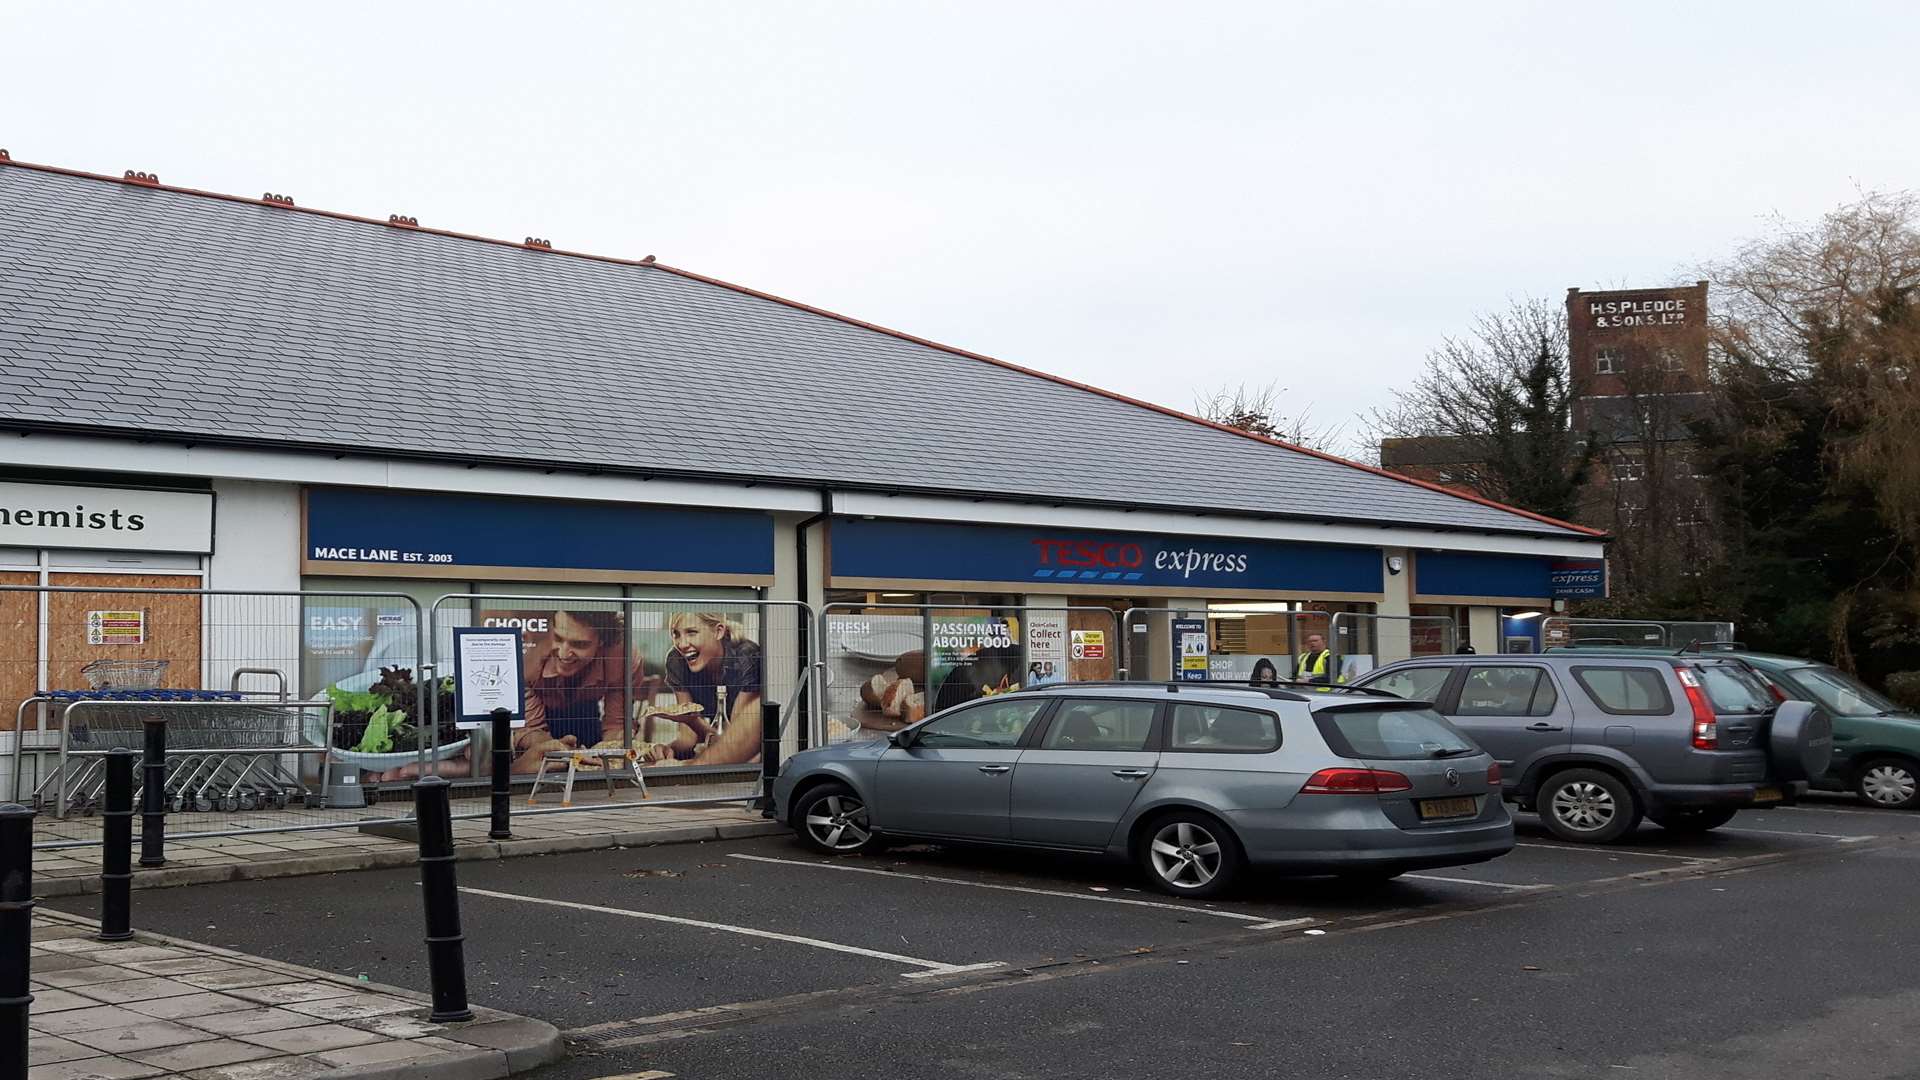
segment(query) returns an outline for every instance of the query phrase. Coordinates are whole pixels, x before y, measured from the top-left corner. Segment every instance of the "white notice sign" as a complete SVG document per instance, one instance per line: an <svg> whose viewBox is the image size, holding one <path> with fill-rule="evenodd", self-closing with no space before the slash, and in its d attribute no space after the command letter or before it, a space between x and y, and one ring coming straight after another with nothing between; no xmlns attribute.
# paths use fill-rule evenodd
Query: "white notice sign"
<svg viewBox="0 0 1920 1080"><path fill-rule="evenodd" d="M455 628L454 646L457 723L461 728L475 728L490 725L493 710L505 708L514 715L513 726L524 726L521 635L517 628Z"/></svg>

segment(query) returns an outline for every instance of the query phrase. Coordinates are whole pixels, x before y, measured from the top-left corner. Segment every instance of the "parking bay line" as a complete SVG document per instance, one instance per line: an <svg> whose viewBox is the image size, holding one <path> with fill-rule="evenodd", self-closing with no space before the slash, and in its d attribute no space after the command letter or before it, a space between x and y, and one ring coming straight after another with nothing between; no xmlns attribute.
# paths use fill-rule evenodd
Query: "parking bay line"
<svg viewBox="0 0 1920 1080"><path fill-rule="evenodd" d="M634 911L575 902L461 886L461 893L497 899L552 906L617 916L714 930L808 946L825 950L867 957L919 968L924 970L902 974L906 978L922 978L985 970L1004 966L1003 960L965 965L948 964L807 937L682 917Z"/></svg>
<svg viewBox="0 0 1920 1080"><path fill-rule="evenodd" d="M1912 823L1917 819L1912 811L1880 810L1868 808L1849 808L1838 806L1811 806L1803 804L1793 806L1778 806L1769 808L1767 812L1810 813L1821 813L1848 816L1871 816L1899 818Z"/></svg>
<svg viewBox="0 0 1920 1080"><path fill-rule="evenodd" d="M1803 837L1832 840L1842 844L1857 843L1878 839L1876 835L1857 835L1747 828L1743 827L1722 827L1714 831L1729 833L1791 837Z"/></svg>
<svg viewBox="0 0 1920 1080"><path fill-rule="evenodd" d="M1309 917L1275 920L1262 916L1172 903L1093 895L1046 889L980 882L857 866L821 863L736 853L731 853L728 857L747 861L833 871L859 873L932 883L954 885L1091 902L1150 908L1216 917L1248 923L1250 929L1276 929L1309 925L1319 920Z"/></svg>
<svg viewBox="0 0 1920 1080"><path fill-rule="evenodd" d="M1516 847L1588 854L1620 856L1637 856L1678 860L1693 863L1709 863L1721 861L1724 857L1691 856L1660 852L1652 852L1612 847L1604 845L1582 846L1525 842L1517 842Z"/></svg>
<svg viewBox="0 0 1920 1080"><path fill-rule="evenodd" d="M1453 884L1481 886L1508 891L1529 891L1556 888L1552 884L1529 883L1509 883L1409 873L1401 875L1401 879L1426 881Z"/></svg>

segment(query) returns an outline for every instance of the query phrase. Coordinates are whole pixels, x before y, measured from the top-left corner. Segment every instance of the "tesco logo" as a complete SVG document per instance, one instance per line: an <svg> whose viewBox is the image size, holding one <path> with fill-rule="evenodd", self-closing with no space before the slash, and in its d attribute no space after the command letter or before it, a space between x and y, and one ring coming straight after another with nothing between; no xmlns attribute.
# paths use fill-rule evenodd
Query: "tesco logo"
<svg viewBox="0 0 1920 1080"><path fill-rule="evenodd" d="M1034 541L1040 566L1117 571L1138 569L1148 562L1143 547L1138 543L1085 540L1039 539ZM1175 548L1157 550L1150 561L1155 571L1176 572L1185 580L1198 572L1221 574L1245 574L1249 567L1248 555Z"/></svg>
<svg viewBox="0 0 1920 1080"><path fill-rule="evenodd" d="M1094 569L1128 569L1140 567L1146 559L1140 545L1132 543L1038 539L1032 542L1039 550L1039 564Z"/></svg>

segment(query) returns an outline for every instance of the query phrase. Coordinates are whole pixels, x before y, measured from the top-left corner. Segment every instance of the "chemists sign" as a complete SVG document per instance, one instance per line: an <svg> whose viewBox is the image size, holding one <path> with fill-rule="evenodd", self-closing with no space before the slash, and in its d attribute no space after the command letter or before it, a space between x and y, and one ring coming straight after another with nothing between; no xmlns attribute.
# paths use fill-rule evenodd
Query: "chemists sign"
<svg viewBox="0 0 1920 1080"><path fill-rule="evenodd" d="M214 497L211 492L185 492L12 482L0 482L0 547L37 547L206 554L212 551Z"/></svg>

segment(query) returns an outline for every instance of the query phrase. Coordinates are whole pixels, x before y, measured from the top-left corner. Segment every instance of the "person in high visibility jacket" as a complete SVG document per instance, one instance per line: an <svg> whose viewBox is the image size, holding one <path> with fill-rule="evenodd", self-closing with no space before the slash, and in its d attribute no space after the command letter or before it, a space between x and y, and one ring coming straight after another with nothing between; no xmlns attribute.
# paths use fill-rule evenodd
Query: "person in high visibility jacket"
<svg viewBox="0 0 1920 1080"><path fill-rule="evenodd" d="M1314 632L1306 638L1306 651L1297 656L1295 678L1304 681L1322 683L1331 683L1327 671L1330 655L1326 647L1324 636Z"/></svg>

